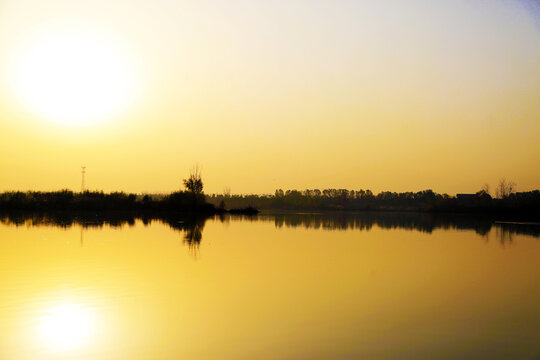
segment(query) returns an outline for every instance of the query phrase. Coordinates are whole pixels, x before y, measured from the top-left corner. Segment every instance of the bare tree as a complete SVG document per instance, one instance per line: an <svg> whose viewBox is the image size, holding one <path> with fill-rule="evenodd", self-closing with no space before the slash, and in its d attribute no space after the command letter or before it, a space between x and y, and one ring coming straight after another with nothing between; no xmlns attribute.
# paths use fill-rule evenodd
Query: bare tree
<svg viewBox="0 0 540 360"><path fill-rule="evenodd" d="M230 198L231 196L231 188L228 186L224 188L223 192L223 196L226 198Z"/></svg>
<svg viewBox="0 0 540 360"><path fill-rule="evenodd" d="M496 189L496 194L497 198L503 199L508 197L513 193L515 192L516 187L516 183L512 181L508 181L504 178L502 178L499 182Z"/></svg>

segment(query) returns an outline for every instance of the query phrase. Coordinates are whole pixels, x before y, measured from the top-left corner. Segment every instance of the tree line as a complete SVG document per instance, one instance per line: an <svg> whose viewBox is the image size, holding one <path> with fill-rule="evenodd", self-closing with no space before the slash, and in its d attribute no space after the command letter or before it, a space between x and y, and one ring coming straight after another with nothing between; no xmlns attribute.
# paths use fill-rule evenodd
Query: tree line
<svg viewBox="0 0 540 360"><path fill-rule="evenodd" d="M12 191L0 193L0 211L117 211L175 213L189 213L206 215L217 214L226 212L246 214L254 214L258 212L255 208L232 209L227 210L222 207L217 207L207 201L203 190L204 186L199 169L191 170L190 176L182 181L185 189L162 195L137 194L121 192L106 193L102 191L91 191L75 192L66 189L51 192L33 191Z"/></svg>
<svg viewBox="0 0 540 360"><path fill-rule="evenodd" d="M434 212L471 212L484 213L501 212L527 214L533 216L540 216L540 191L515 192L515 183L502 179L496 189L496 198L491 197L488 184L474 194L458 194L454 196L436 193L430 189L416 192L397 192L385 191L375 194L370 190L325 189L287 190L277 189L273 195L231 195L229 189L223 194L204 195L204 186L200 172L197 167L183 182L185 189L164 195L135 194L131 193L94 191L74 192L70 190L51 192L29 191L25 192L15 191L0 193L0 211L21 210L41 211L58 210L72 211L77 210L113 210L212 213L222 213L228 211L232 213L255 214L258 209L281 210L327 210L350 211L411 211Z"/></svg>
<svg viewBox="0 0 540 360"><path fill-rule="evenodd" d="M200 173L198 169L192 170L188 178L183 180L185 190L181 190L162 196L143 195L121 192L106 193L102 191L93 191L75 192L66 189L52 192L30 191L25 192L15 191L0 193L0 210L24 210L39 211L62 210L72 211L79 210L88 211L107 210L119 210L126 211L145 210L212 213L216 211L215 206L206 202L203 190L203 183Z"/></svg>
<svg viewBox="0 0 540 360"><path fill-rule="evenodd" d="M203 194L199 194L188 191L179 191L159 197L121 192L86 191L78 193L66 189L52 192L30 191L16 191L0 193L0 210L31 210L35 211L56 210L159 210L191 211L211 211L215 207L206 202Z"/></svg>
<svg viewBox="0 0 540 360"><path fill-rule="evenodd" d="M413 211L446 212L526 212L540 214L540 190L519 193L506 191L502 197L494 198L484 189L472 194L460 194L453 196L446 194L438 194L431 190L425 190L417 192L395 192L385 191L375 194L369 190L325 189L287 190L277 189L273 195L244 195L214 194L206 197L208 202L225 207L242 207L251 206L261 209L288 210L332 210L355 211Z"/></svg>

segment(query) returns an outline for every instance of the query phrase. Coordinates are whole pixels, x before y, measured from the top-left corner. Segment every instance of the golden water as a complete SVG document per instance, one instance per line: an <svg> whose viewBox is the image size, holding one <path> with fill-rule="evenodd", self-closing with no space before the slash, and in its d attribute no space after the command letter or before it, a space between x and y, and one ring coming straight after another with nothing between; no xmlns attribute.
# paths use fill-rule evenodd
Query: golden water
<svg viewBox="0 0 540 360"><path fill-rule="evenodd" d="M318 224L291 226L293 222L268 216L253 221L237 218L207 220L204 225L200 244L186 242L185 232L155 221L146 226L138 220L133 225L95 227L76 224L67 227L0 224L0 359L14 360L35 359L354 359L536 359L540 352L540 240L537 236L506 232L494 225L487 232L439 227L426 232L401 226L382 227L376 223L366 226L345 226L334 219L321 217Z"/></svg>

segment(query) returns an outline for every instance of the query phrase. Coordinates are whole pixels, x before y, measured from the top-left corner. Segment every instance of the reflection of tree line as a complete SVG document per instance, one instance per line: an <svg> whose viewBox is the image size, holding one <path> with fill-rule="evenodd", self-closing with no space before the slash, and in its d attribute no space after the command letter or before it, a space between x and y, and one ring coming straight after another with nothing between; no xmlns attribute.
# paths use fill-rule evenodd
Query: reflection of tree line
<svg viewBox="0 0 540 360"><path fill-rule="evenodd" d="M479 219L473 220L469 217L444 217L440 218L430 214L400 213L366 213L360 214L338 213L336 214L299 214L275 215L274 219L276 227L299 227L329 230L347 230L351 229L364 230L369 230L375 226L385 229L396 229L415 230L430 233L439 228L446 229L458 228L461 229L472 229L481 234L487 233L491 228L491 221L483 219Z"/></svg>
<svg viewBox="0 0 540 360"><path fill-rule="evenodd" d="M238 221L266 221L273 222L276 228L288 227L292 228L301 227L307 229L338 230L354 230L367 231L376 226L383 229L396 229L413 230L430 233L438 229L474 230L479 235L487 236L491 230L495 228L495 236L503 243L511 243L513 234L520 234L540 237L540 225L512 223L494 223L489 217L477 217L465 215L446 215L410 213L375 213L371 212L361 213L299 213L269 214L256 216L238 215L221 215L211 217L221 222ZM11 212L0 214L0 223L18 226L57 226L63 228L68 228L74 225L79 225L83 228L100 228L106 226L114 227L133 226L138 218L146 227L154 222L163 223L178 231L184 232L184 243L196 251L202 240L202 234L207 217L196 216L144 215L139 215L127 212L76 213L70 212L48 212L44 213Z"/></svg>
<svg viewBox="0 0 540 360"><path fill-rule="evenodd" d="M299 213L283 214L261 215L257 218L275 222L276 228L289 227L302 227L308 229L339 230L369 230L375 226L384 229L396 229L413 230L430 233L437 229L444 229L473 230L480 235L486 235L494 228L499 229L501 233L530 235L536 237L540 237L540 225L509 223L494 223L489 217L476 217L468 215L441 215L421 213L375 213L371 212L361 213L344 213L337 213L303 214Z"/></svg>
<svg viewBox="0 0 540 360"><path fill-rule="evenodd" d="M63 228L69 228L75 225L79 225L83 228L101 228L105 226L116 228L124 227L124 225L133 226L138 218L146 227L153 222L166 224L175 230L184 232L184 242L191 248L196 248L200 243L202 239L202 233L207 217L201 216L182 216L160 215L153 214L152 216L144 215L139 215L129 212L103 212L95 213L81 212L77 213L71 212L41 212L37 213L21 212L10 212L6 213L0 213L0 223L8 225L23 226L55 226Z"/></svg>

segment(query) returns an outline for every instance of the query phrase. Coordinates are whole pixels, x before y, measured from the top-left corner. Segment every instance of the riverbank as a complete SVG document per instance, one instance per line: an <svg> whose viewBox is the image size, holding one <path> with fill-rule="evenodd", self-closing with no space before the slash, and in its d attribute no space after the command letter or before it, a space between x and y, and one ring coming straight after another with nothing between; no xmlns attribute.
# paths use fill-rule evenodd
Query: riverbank
<svg viewBox="0 0 540 360"><path fill-rule="evenodd" d="M194 214L203 216L229 213L249 215L257 214L258 210L251 206L228 209L206 202L204 194L185 191L180 191L165 195L156 196L132 194L121 192L106 193L95 191L88 191L77 193L67 190L52 192L37 192L33 191L23 192L18 191L12 192L5 192L0 194L0 211L28 211L33 212L50 211L73 212L110 212L114 211L161 216L169 214Z"/></svg>
<svg viewBox="0 0 540 360"><path fill-rule="evenodd" d="M316 189L314 190L290 190L284 191L278 189L274 195L227 195L216 194L207 196L206 201L213 204L224 204L231 207L238 207L253 206L262 211L302 211L306 212L321 211L366 212L407 212L472 214L513 215L530 218L540 218L540 190L524 192L510 193L501 198L493 198L483 190L473 194L459 194L452 196L445 194L439 194L429 190L399 193L393 192L383 192L375 194L368 190L358 190L329 189L321 191Z"/></svg>

